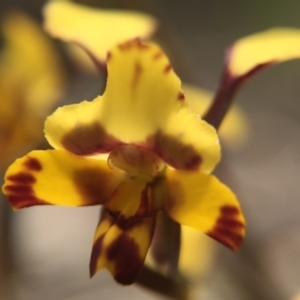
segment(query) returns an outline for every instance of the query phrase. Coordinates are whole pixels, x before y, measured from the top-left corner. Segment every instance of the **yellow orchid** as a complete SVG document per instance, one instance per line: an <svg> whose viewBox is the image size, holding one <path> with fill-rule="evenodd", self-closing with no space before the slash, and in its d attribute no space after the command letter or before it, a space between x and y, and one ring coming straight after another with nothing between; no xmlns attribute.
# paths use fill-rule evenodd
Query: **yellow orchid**
<svg viewBox="0 0 300 300"><path fill-rule="evenodd" d="M4 39L4 47L0 55L0 93L1 97L0 106L0 153L1 161L0 165L7 163L29 143L33 142L42 137L41 129L43 125L44 119L52 106L57 102L63 90L65 81L61 64L54 48L51 42L38 25L28 17L19 12L8 15L3 21L1 28Z"/></svg>
<svg viewBox="0 0 300 300"><path fill-rule="evenodd" d="M108 78L105 93L94 100L59 108L45 123L46 138L56 150L32 151L11 165L7 171L3 191L15 209L37 205L56 205L81 206L103 204L106 212L96 229L90 265L90 272L92 276L100 269L107 268L119 283L130 284L135 281L144 262L153 235L157 212L161 211L178 223L195 228L234 250L240 246L244 235L244 219L235 195L211 173L220 159L220 147L215 129L188 109L179 79L173 71L170 63L159 46L136 39L116 46L110 51L107 58Z"/></svg>

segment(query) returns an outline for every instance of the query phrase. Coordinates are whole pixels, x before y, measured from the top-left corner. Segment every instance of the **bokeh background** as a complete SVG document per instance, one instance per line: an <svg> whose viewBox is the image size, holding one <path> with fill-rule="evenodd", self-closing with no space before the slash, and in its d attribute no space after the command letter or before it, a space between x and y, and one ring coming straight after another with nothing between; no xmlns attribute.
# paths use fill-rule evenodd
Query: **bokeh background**
<svg viewBox="0 0 300 300"><path fill-rule="evenodd" d="M300 290L300 203L300 61L295 60L265 70L250 80L239 93L236 100L246 113L250 130L247 142L242 148L231 151L224 149L222 162L216 171L221 180L228 184L238 195L247 219L247 236L239 252L233 253L216 243L216 253L204 277L199 278L200 289L194 299L209 300L230 300L234 299L277 300L294 299ZM99 212L97 208L71 208L39 207L13 213L1 194L0 289L0 300L22 300L145 299L159 299L163 297L136 285L128 288L118 287L106 272L100 272L91 280L88 276L88 265L91 243ZM170 55L175 70L182 80L214 91L217 87L222 68L225 49L238 38L274 26L288 26L300 28L300 2L295 0L285 1L244 1L196 0L175 1L169 0L135 0L83 1L78 2L100 7L134 9L148 12L159 19L160 27L157 37ZM68 60L66 64L71 82L61 102L77 102L84 99L92 99L101 91L103 84L98 76L78 72ZM41 22L41 8L44 2L40 0L23 1L11 0L0 3L1 18L12 9L23 10Z"/></svg>

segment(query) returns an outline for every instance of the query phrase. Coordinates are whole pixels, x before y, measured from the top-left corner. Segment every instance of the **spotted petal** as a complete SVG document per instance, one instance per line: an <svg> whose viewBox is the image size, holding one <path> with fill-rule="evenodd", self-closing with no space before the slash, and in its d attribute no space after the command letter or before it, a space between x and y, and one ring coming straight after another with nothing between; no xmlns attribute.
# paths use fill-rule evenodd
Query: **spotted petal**
<svg viewBox="0 0 300 300"><path fill-rule="evenodd" d="M228 63L228 69L233 77L241 77L261 66L261 67L293 59L300 57L300 30L298 29L280 27L278 28L274 28L248 36L237 41L231 48L229 52Z"/></svg>
<svg viewBox="0 0 300 300"><path fill-rule="evenodd" d="M105 63L107 52L115 45L137 37L143 38L147 38L153 33L157 26L156 20L151 16L141 12L116 10L108 10L91 8L70 2L64 1L51 1L44 7L45 24L45 28L48 33L54 37L61 39L67 42L72 42L81 46L86 50L99 62Z"/></svg>
<svg viewBox="0 0 300 300"><path fill-rule="evenodd" d="M32 151L22 158L16 160L8 169L5 176L5 183L3 187L3 192L7 197L14 209L22 208L35 205L52 205L75 206L82 206L100 204L104 203L110 196L123 178L123 172L113 171L108 168L106 161L89 159L78 157L61 150L49 150L47 151Z"/></svg>
<svg viewBox="0 0 300 300"><path fill-rule="evenodd" d="M126 285L134 283L143 265L152 237L154 228L155 218L142 218L134 216L125 220L126 219L119 219L109 215L107 215L98 225L95 235L90 264L90 273L92 277L97 271L103 268L107 268L118 282Z"/></svg>
<svg viewBox="0 0 300 300"><path fill-rule="evenodd" d="M165 212L173 219L183 225L189 226L201 231L230 248L234 250L238 249L244 237L244 226L245 222L238 202L234 194L225 185L220 182L212 175L206 175L199 172L188 172L171 170L167 170L167 199L164 205Z"/></svg>

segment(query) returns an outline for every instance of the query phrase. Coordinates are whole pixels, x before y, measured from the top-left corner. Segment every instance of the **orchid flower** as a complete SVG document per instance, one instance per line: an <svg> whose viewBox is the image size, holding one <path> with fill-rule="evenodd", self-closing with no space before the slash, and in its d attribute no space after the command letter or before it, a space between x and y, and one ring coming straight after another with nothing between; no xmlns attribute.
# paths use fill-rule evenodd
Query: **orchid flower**
<svg viewBox="0 0 300 300"><path fill-rule="evenodd" d="M161 211L175 221L203 232L232 249L237 250L243 240L244 232L244 218L235 195L211 173L220 159L220 146L215 129L197 116L187 106L181 84L165 54L156 44L144 43L136 39L116 46L110 51L107 58L108 78L105 93L94 100L59 108L45 123L45 132L47 140L56 150L32 151L9 167L5 176L6 182L2 188L14 210L35 205L54 205L81 206L102 204L106 213L96 228L89 272L93 275L100 269L107 268L119 283L130 284L135 281L144 262L153 235L157 213Z"/></svg>

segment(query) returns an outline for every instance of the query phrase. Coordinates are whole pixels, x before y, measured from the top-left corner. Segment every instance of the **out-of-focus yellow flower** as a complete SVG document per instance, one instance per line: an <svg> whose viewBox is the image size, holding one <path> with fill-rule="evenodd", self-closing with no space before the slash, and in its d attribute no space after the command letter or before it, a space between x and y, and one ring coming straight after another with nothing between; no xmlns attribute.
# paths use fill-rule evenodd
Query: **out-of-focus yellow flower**
<svg viewBox="0 0 300 300"><path fill-rule="evenodd" d="M130 284L134 282L142 266L152 239L157 211L162 211L169 217L179 223L199 230L234 250L240 246L244 235L244 219L235 195L223 184L210 174L220 159L220 148L216 131L188 109L179 79L173 71L169 61L160 48L154 44L143 43L138 40L133 40L112 48L107 60L108 79L105 93L91 102L85 101L81 103L60 108L46 120L45 127L46 137L55 150L41 151L33 151L11 165L5 176L6 182L2 189L15 209L36 205L57 205L80 206L103 204L107 213L96 229L90 265L91 276L103 268L107 268L119 283ZM107 156L107 160L103 160L103 154Z"/></svg>
<svg viewBox="0 0 300 300"><path fill-rule="evenodd" d="M1 164L6 163L16 155L27 144L42 138L42 128L44 119L51 108L59 98L64 86L64 78L61 64L54 48L51 43L37 24L22 13L15 13L8 16L3 20L1 28L5 43L0 55L0 158Z"/></svg>
<svg viewBox="0 0 300 300"><path fill-rule="evenodd" d="M61 38L67 42L71 42L82 47L92 56L94 60L100 64L105 63L107 52L114 46L118 44L134 38L149 38L158 26L157 22L154 17L144 13L126 10L110 10L90 8L85 6L66 1L50 1L44 8L45 23L44 26L46 31L53 37Z"/></svg>

